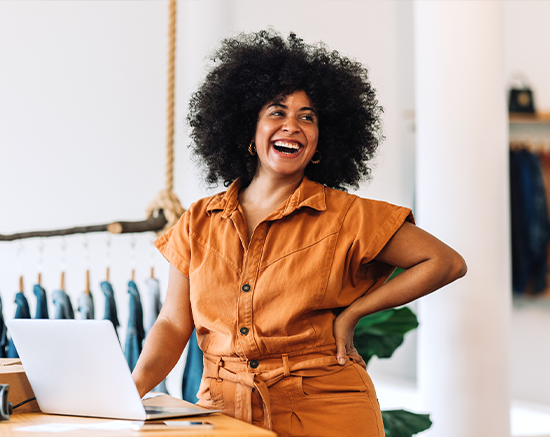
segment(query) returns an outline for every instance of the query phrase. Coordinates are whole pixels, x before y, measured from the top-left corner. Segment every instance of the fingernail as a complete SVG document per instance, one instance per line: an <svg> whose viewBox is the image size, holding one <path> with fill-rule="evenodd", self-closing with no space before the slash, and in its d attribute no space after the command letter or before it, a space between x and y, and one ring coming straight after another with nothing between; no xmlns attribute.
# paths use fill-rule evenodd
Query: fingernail
<svg viewBox="0 0 550 437"><path fill-rule="evenodd" d="M340 365L344 365L346 361L345 358L340 357L338 360L338 361Z"/></svg>

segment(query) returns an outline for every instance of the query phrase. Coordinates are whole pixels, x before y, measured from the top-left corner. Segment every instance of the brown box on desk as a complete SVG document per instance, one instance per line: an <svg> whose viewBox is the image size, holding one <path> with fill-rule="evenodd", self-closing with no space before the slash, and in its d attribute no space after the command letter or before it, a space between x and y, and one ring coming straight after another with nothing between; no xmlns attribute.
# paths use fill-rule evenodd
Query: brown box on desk
<svg viewBox="0 0 550 437"><path fill-rule="evenodd" d="M10 387L8 397L9 402L15 405L35 396L19 359L0 358L0 384L9 384ZM13 414L41 412L36 399L19 407L13 411Z"/></svg>

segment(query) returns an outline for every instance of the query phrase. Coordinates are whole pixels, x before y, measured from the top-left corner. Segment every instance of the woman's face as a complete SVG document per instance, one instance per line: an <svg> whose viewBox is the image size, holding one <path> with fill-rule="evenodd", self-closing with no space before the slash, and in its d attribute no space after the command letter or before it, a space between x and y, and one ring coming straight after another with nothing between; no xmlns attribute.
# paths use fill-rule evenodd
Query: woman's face
<svg viewBox="0 0 550 437"><path fill-rule="evenodd" d="M260 110L254 139L259 160L256 177L265 172L274 176L302 177L307 166L316 151L319 135L317 114L307 94L303 91L297 91L283 98L269 102Z"/></svg>

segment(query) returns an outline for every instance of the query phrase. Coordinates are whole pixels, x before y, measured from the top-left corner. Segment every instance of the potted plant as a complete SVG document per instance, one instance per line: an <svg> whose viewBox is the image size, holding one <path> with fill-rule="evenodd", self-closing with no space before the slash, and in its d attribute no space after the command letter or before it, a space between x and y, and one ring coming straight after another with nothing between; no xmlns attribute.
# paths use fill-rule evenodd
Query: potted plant
<svg viewBox="0 0 550 437"><path fill-rule="evenodd" d="M367 364L374 355L380 358L389 358L403 342L406 333L418 327L418 321L415 314L407 307L396 309L390 309L370 315L361 319L356 327L354 335L354 345ZM410 437L428 429L432 424L428 414L419 414L404 410L383 410L382 414L386 437Z"/></svg>

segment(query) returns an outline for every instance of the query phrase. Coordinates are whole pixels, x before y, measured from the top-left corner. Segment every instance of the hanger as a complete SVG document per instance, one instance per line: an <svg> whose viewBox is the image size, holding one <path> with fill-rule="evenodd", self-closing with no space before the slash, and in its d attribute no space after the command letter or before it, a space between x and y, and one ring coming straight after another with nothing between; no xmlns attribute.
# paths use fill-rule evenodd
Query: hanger
<svg viewBox="0 0 550 437"><path fill-rule="evenodd" d="M90 251L88 238L85 234L83 244L85 250L85 254L86 276L86 285L85 292L86 294L90 294Z"/></svg>
<svg viewBox="0 0 550 437"><path fill-rule="evenodd" d="M152 238L150 241L151 246L150 259L151 266L150 269L150 278L153 279L154 279L154 267L155 255L156 249L154 245L155 238Z"/></svg>
<svg viewBox="0 0 550 437"><path fill-rule="evenodd" d="M110 282L110 273L111 253L111 248L112 238L110 233L107 233L105 241L106 243L106 272L105 276L106 278L106 282Z"/></svg>
<svg viewBox="0 0 550 437"><path fill-rule="evenodd" d="M130 254L131 274L131 280L134 281L135 279L135 270L136 262L135 255L136 239L134 235L132 235L130 242Z"/></svg>
<svg viewBox="0 0 550 437"><path fill-rule="evenodd" d="M24 284L23 269L23 265L22 258L25 251L25 249L24 244L20 242L20 243L17 247L16 252L16 256L17 262L19 269L20 274L19 281L19 292L24 293Z"/></svg>
<svg viewBox="0 0 550 437"><path fill-rule="evenodd" d="M42 239L40 239L38 246L38 254L39 252L38 260L38 264L37 269L38 273L37 284L41 286L42 275L43 265L43 259L44 243Z"/></svg>
<svg viewBox="0 0 550 437"><path fill-rule="evenodd" d="M61 252L60 257L60 268L61 272L60 285L60 290L65 290L65 280L66 258L66 250L67 244L66 239L64 236L63 238L60 245Z"/></svg>

